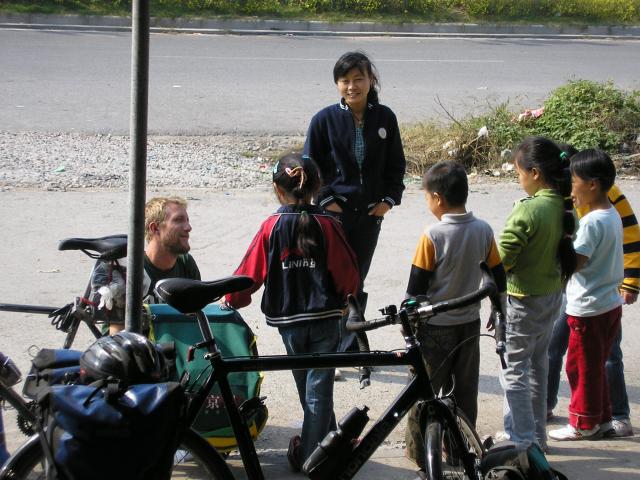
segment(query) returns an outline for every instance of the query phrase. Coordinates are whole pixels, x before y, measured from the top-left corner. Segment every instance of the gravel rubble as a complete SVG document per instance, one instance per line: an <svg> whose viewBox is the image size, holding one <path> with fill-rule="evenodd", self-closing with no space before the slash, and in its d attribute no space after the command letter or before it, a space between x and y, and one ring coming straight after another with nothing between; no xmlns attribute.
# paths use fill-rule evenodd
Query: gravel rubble
<svg viewBox="0 0 640 480"><path fill-rule="evenodd" d="M78 189L128 189L130 137L126 136L68 134L52 134L29 132L12 133L0 131L0 190L21 189L25 188L53 191L62 191ZM228 134L209 136L148 136L147 187L233 189L247 189L263 187L268 180L274 158L285 151L301 147L304 141L303 136L249 136Z"/></svg>

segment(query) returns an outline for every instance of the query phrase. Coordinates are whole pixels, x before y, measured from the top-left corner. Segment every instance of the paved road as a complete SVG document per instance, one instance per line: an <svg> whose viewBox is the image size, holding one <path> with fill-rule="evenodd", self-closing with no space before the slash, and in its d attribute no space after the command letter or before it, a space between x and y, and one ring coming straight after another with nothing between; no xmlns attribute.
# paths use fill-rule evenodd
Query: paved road
<svg viewBox="0 0 640 480"><path fill-rule="evenodd" d="M622 88L639 88L640 63L636 62L638 41L501 39L437 39L268 36L233 36L153 34L151 40L149 131L153 134L268 133L304 133L311 114L336 99L331 72L333 64L340 54L349 49L365 49L377 61L382 81L382 100L396 111L401 122L411 122L443 114L435 100L438 96L448 110L458 116L473 108L510 99L526 106L535 106L554 88L571 78L584 78L601 81L611 78ZM127 133L129 129L131 41L129 33L96 33L1 30L0 38L0 131L23 131Z"/></svg>

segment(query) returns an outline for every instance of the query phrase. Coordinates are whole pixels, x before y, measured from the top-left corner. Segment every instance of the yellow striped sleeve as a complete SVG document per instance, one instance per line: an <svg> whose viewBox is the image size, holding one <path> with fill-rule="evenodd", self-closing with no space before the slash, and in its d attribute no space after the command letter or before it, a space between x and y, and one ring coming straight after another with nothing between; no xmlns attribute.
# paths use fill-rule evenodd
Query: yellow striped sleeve
<svg viewBox="0 0 640 480"><path fill-rule="evenodd" d="M636 217L630 204L617 185L614 185L608 193L609 199L621 218L623 226L624 279L623 283L621 287L636 293L640 293L640 228Z"/></svg>

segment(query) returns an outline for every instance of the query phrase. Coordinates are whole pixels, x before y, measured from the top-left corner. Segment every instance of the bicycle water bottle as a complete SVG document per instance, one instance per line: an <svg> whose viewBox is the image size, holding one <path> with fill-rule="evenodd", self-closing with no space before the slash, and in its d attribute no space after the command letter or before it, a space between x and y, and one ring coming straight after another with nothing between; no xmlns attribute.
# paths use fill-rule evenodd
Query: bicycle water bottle
<svg viewBox="0 0 640 480"><path fill-rule="evenodd" d="M366 405L361 408L355 407L343 417L338 424L337 430L329 432L309 457L303 466L303 472L307 474L312 480L330 478L337 465L341 464L346 457L352 452L358 437L362 432L369 419L367 413L369 409Z"/></svg>

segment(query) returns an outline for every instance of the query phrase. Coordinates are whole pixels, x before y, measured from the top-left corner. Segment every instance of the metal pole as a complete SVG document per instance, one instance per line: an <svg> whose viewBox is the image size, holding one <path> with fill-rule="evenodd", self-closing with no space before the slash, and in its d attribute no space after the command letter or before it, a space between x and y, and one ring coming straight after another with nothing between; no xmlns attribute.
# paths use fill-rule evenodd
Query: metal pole
<svg viewBox="0 0 640 480"><path fill-rule="evenodd" d="M130 132L131 140L130 150L129 201L128 256L127 268L125 329L134 332L141 332L141 300L144 293L142 289L144 244L144 208L146 193L147 122L148 100L149 40L149 9L148 0L132 0L132 22L131 107Z"/></svg>

